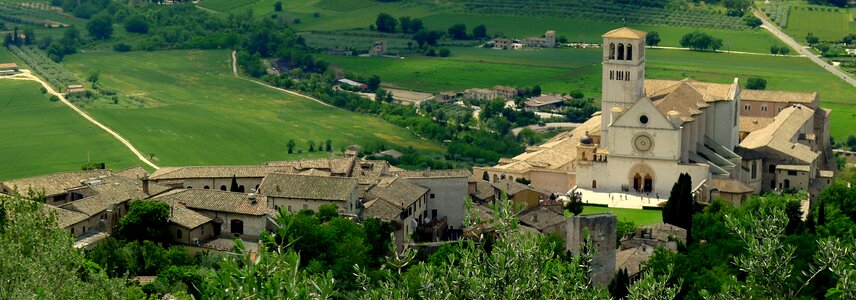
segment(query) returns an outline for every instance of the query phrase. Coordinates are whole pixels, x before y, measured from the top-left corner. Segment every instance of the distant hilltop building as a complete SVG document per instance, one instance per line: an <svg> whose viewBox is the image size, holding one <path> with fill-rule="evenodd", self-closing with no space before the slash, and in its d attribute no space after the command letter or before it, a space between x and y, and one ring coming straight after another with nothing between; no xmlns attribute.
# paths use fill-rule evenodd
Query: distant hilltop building
<svg viewBox="0 0 856 300"><path fill-rule="evenodd" d="M557 45L556 38L556 33L554 30L550 30L545 33L544 37L530 38L523 40L523 42L527 47L534 48L552 48Z"/></svg>
<svg viewBox="0 0 856 300"><path fill-rule="evenodd" d="M502 158L497 166L474 168L474 178L524 178L535 188L557 193L577 192L582 194L584 200L610 202L621 193L638 197L642 200L636 207L655 206L667 198L680 173L691 174L695 199L704 202L718 196L738 204L753 193L798 189L806 190L816 196L832 175L834 164L830 151L829 130L830 109L819 107L819 94L741 89L737 78L730 84L705 83L690 79L678 80L645 80L645 32L624 27L603 34L602 110L576 129L561 134L538 146L530 147L516 158Z"/></svg>

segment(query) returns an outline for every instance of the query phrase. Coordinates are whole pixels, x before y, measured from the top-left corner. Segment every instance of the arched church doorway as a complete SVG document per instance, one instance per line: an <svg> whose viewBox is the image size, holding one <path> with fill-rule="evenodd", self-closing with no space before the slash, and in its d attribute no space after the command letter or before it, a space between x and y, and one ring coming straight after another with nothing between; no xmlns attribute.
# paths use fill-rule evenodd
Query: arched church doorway
<svg viewBox="0 0 856 300"><path fill-rule="evenodd" d="M653 179L650 174L646 174L644 181L644 192L648 193L652 191L653 187Z"/></svg>
<svg viewBox="0 0 856 300"><path fill-rule="evenodd" d="M642 183L642 179L641 175L637 173L633 178L633 189L634 191L638 191L641 189Z"/></svg>
<svg viewBox="0 0 856 300"><path fill-rule="evenodd" d="M592 189L596 189L597 187L597 182L596 180L592 180Z"/></svg>

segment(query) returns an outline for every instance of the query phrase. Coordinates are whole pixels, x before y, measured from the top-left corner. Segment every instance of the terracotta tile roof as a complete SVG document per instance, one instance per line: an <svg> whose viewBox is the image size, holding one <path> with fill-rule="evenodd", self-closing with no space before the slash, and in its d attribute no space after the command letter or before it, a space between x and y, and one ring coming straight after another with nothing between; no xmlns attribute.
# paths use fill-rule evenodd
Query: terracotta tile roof
<svg viewBox="0 0 856 300"><path fill-rule="evenodd" d="M740 142L740 147L757 150L763 148L770 149L797 159L802 162L808 164L812 162L817 158L819 154L811 150L809 146L803 144L790 142L798 134L800 129L810 120L814 113L810 108L800 105L796 105L784 109L775 117L773 122L763 128L750 133Z"/></svg>
<svg viewBox="0 0 856 300"><path fill-rule="evenodd" d="M298 173L299 175L318 176L331 176L331 174L329 171L325 171L316 169L312 168L314 169L311 169Z"/></svg>
<svg viewBox="0 0 856 300"><path fill-rule="evenodd" d="M740 122L739 130L742 132L750 132L758 130L765 127L773 122L773 118L759 117L749 117L739 116Z"/></svg>
<svg viewBox="0 0 856 300"><path fill-rule="evenodd" d="M524 211L518 214L518 218L522 224L535 228L540 231L542 231L549 227L566 221L566 217L562 214L545 207L536 207Z"/></svg>
<svg viewBox="0 0 856 300"><path fill-rule="evenodd" d="M679 81L673 80L661 80L645 79L644 84L646 95L653 100L658 100L666 96L675 90L683 83L689 84L702 94L705 102L728 101L734 100L738 87L736 83L728 84L724 84L700 82L688 78Z"/></svg>
<svg viewBox="0 0 856 300"><path fill-rule="evenodd" d="M179 204L183 205L189 209L232 213L259 216L267 214L267 205L266 198L261 195L255 195L256 199L254 204L250 198L250 194L232 192L208 189L182 189L165 193L151 199L167 202L172 205Z"/></svg>
<svg viewBox="0 0 856 300"><path fill-rule="evenodd" d="M273 173L264 178L259 188L259 193L265 196L286 198L316 200L341 201L347 201L352 192L357 188L358 180L354 178L319 176L310 176L293 174Z"/></svg>
<svg viewBox="0 0 856 300"><path fill-rule="evenodd" d="M525 105L529 107L537 107L556 104L557 103L561 103L565 100L569 100L573 98L565 96L553 94L548 95L543 95L536 97L531 98L526 101Z"/></svg>
<svg viewBox="0 0 856 300"><path fill-rule="evenodd" d="M293 169L287 167L281 166L247 165L238 165L236 166L199 166L177 167L165 167L158 170L149 177L152 180L169 180L180 179L203 178L230 178L234 176L240 178L261 178L271 173L278 172L289 172Z"/></svg>
<svg viewBox="0 0 856 300"><path fill-rule="evenodd" d="M102 179L100 183L85 187L95 193L94 195L59 206L62 208L79 212L92 216L100 213L106 210L110 204L120 204L131 200L144 199L153 194L161 193L169 188L153 183L149 182L149 189L150 195L145 194L142 190L142 185L141 180L115 175Z"/></svg>
<svg viewBox="0 0 856 300"><path fill-rule="evenodd" d="M495 196L495 189L491 183L486 181L477 181L475 184L475 188L470 195L477 200L481 201L485 201Z"/></svg>
<svg viewBox="0 0 856 300"><path fill-rule="evenodd" d="M492 169L519 172L521 173L533 169L533 168L555 170L566 170L570 168L570 164L576 159L576 147L579 143L580 138L587 132L590 136L595 136L595 133L599 136L601 116L595 115L580 126L571 131L560 134L544 143L540 145L528 148L527 151L511 159L504 159L500 165L492 167Z"/></svg>
<svg viewBox="0 0 856 300"><path fill-rule="evenodd" d="M196 212L180 204L173 202L169 202L171 209L169 221L176 224L188 229L193 229L198 227L213 220L206 216Z"/></svg>
<svg viewBox="0 0 856 300"><path fill-rule="evenodd" d="M519 90L517 88L506 86L497 85L493 87L493 90L499 91L503 91L508 92L515 93Z"/></svg>
<svg viewBox="0 0 856 300"><path fill-rule="evenodd" d="M143 168L139 166L129 168L125 169L112 173L115 175L138 179L142 179L144 177L149 175L148 171L147 171Z"/></svg>
<svg viewBox="0 0 856 300"><path fill-rule="evenodd" d="M718 190L722 192L729 193L737 194L750 193L755 190L744 183L740 181L732 179L718 179L714 178L712 181L713 188Z"/></svg>
<svg viewBox="0 0 856 300"><path fill-rule="evenodd" d="M616 29L612 30L602 35L603 38L630 39L644 39L647 34L646 32L641 31L626 27Z"/></svg>
<svg viewBox="0 0 856 300"><path fill-rule="evenodd" d="M85 221L91 217L86 214L57 207L50 205L42 205L45 212L49 214L54 214L57 220L58 226L61 228L65 228L78 223Z"/></svg>
<svg viewBox="0 0 856 300"><path fill-rule="evenodd" d="M677 85L672 91L662 98L654 102L658 110L664 115L671 111L675 111L679 113L684 122L694 121L694 116L704 113L701 110L710 106L704 102L704 95L691 84L685 81Z"/></svg>
<svg viewBox="0 0 856 300"><path fill-rule="evenodd" d="M380 198L400 208L406 208L408 207L417 201L429 191L426 188L410 183L403 179L393 178L386 178L376 185L369 189L366 198Z"/></svg>
<svg viewBox="0 0 856 300"><path fill-rule="evenodd" d="M506 193L507 197L511 197L523 191L529 190L544 194L543 192L535 190L535 189L527 185L519 183L514 181L505 180L501 180L493 183L492 184L494 187Z"/></svg>
<svg viewBox="0 0 856 300"><path fill-rule="evenodd" d="M372 218L376 218L381 220L390 221L399 221L400 217L399 217L403 209L392 203L384 199L376 198L372 200L365 203L365 209L364 213L366 217Z"/></svg>
<svg viewBox="0 0 856 300"><path fill-rule="evenodd" d="M350 172L354 166L356 159L353 157L346 157L344 158L327 158L303 160L285 161L278 161L268 162L264 164L265 166L278 167L290 167L297 171L301 171L311 169L327 170L328 171L335 174L342 174L345 176L350 176Z"/></svg>
<svg viewBox="0 0 856 300"><path fill-rule="evenodd" d="M628 275L634 275L640 273L642 269L642 265L649 260L652 255L653 254L643 251L637 247L632 248L616 252L616 257L615 262L616 271L623 269L627 269Z"/></svg>
<svg viewBox="0 0 856 300"><path fill-rule="evenodd" d="M776 168L778 170L799 171L805 172L809 172L810 170L810 165L777 165Z"/></svg>
<svg viewBox="0 0 856 300"><path fill-rule="evenodd" d="M13 63L4 63L0 64L0 70L7 70L11 69L15 70L19 68L18 67L17 64Z"/></svg>
<svg viewBox="0 0 856 300"><path fill-rule="evenodd" d="M57 173L32 177L5 181L0 183L3 186L9 189L17 188L19 193L25 194L29 188L37 192L44 192L46 196L51 196L65 193L69 189L77 188L82 186L81 181L92 179L96 179L103 176L107 176L112 173L108 170L92 170L88 171L78 171Z"/></svg>
<svg viewBox="0 0 856 300"><path fill-rule="evenodd" d="M393 174L403 178L439 178L444 177L453 178L466 177L470 177L472 173L467 169L446 169L442 170L432 170L410 171L403 171L393 172Z"/></svg>
<svg viewBox="0 0 856 300"><path fill-rule="evenodd" d="M822 178L830 178L834 177L834 171L830 170L819 170L819 176Z"/></svg>
<svg viewBox="0 0 856 300"><path fill-rule="evenodd" d="M809 106L810 108L814 108L813 103L818 100L818 93L805 93L791 92L777 91L755 90L750 90L746 89L741 92L741 101L752 101L775 102L780 102L794 104L801 104Z"/></svg>

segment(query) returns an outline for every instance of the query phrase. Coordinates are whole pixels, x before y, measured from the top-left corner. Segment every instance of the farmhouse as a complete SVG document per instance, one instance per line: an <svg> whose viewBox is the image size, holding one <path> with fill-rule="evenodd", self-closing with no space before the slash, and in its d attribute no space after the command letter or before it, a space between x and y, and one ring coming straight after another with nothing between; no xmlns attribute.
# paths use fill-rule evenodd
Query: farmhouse
<svg viewBox="0 0 856 300"><path fill-rule="evenodd" d="M17 64L13 63L0 63L0 76L5 76L17 74L19 70Z"/></svg>
<svg viewBox="0 0 856 300"><path fill-rule="evenodd" d="M627 28L619 28L603 35L602 111L572 131L560 134L541 145L531 147L517 157L501 159L496 167L474 168L475 180L485 176L495 182L503 178L524 178L531 181L531 187L557 193L576 192L592 202L608 204L610 195L627 194L639 199L649 199L634 207L655 206L660 202L650 200L657 195L668 195L679 173L688 173L692 179L694 197L699 201L725 196L737 204L752 193L790 189L804 189L816 195L826 182L820 175L834 169L829 144L829 110L819 107L818 94L768 91L742 91L737 78L730 84L703 83L689 79L679 80L645 80L645 32Z"/></svg>
<svg viewBox="0 0 856 300"><path fill-rule="evenodd" d="M367 84L362 83L352 80L344 78L336 80L341 84L342 84L352 88L356 88L362 90L364 90L368 88Z"/></svg>
<svg viewBox="0 0 856 300"><path fill-rule="evenodd" d="M455 92L443 92L445 93L440 93L435 99L439 102L451 102L455 101L457 97L457 93Z"/></svg>
<svg viewBox="0 0 856 300"><path fill-rule="evenodd" d="M566 100L572 100L571 96L566 96L555 94L548 94L535 97L528 99L525 103L525 109L531 111L535 111L537 112L554 110L562 106Z"/></svg>
<svg viewBox="0 0 856 300"><path fill-rule="evenodd" d="M463 94L465 99L478 100L491 100L497 98L497 93L493 90L479 88L466 89Z"/></svg>
<svg viewBox="0 0 856 300"><path fill-rule="evenodd" d="M496 93L497 97L500 97L506 100L512 100L519 95L519 91L517 88L497 85L493 87L493 89Z"/></svg>
<svg viewBox="0 0 856 300"><path fill-rule="evenodd" d="M83 93L86 91L84 86L79 84L71 84L73 85L68 85L66 89L67 94L70 94Z"/></svg>
<svg viewBox="0 0 856 300"><path fill-rule="evenodd" d="M527 38L523 40L523 45L524 43L527 47L536 48L552 48L556 46L556 32L552 30L548 30L544 35L544 37L531 38Z"/></svg>
<svg viewBox="0 0 856 300"><path fill-rule="evenodd" d="M507 50L513 49L513 45L514 43L512 39L506 38L495 38L492 43L494 49L498 49Z"/></svg>

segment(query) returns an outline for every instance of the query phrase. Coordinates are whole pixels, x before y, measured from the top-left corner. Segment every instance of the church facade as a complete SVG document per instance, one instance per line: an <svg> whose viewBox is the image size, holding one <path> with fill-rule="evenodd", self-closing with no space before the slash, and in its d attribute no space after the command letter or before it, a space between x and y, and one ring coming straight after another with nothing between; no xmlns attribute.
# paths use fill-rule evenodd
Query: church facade
<svg viewBox="0 0 856 300"><path fill-rule="evenodd" d="M530 148L517 157L502 159L497 166L474 169L473 176L477 179L487 173L488 180L524 178L534 187L562 194L572 191L614 192L666 198L681 172L692 176L694 194L701 202L717 196L738 203L751 194L772 190L802 189L818 191L823 185L822 177L831 175L828 134L829 110L820 108L817 94L746 90L751 99L741 99L742 91L737 78L730 84L705 83L692 80L645 80L645 32L624 27L603 34L603 59L601 111L578 128L561 134L541 145ZM784 175L800 177L785 180ZM804 171L801 177L792 170Z"/></svg>

